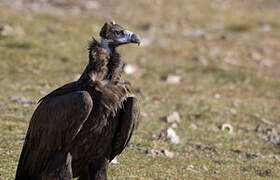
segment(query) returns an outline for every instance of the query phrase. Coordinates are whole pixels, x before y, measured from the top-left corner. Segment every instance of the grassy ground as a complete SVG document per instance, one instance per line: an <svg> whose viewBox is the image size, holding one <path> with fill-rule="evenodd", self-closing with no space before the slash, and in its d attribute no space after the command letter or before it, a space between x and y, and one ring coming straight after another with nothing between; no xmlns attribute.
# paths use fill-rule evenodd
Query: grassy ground
<svg viewBox="0 0 280 180"><path fill-rule="evenodd" d="M211 2L190 0L134 1L123 0L116 2L107 2L106 7L111 13L99 13L98 8L91 13L71 15L67 14L33 13L12 9L0 4L0 25L8 24L19 32L14 35L0 37L0 180L13 179L28 122L36 106L35 104L27 105L14 101L21 97L35 101L57 87L72 80L80 74L87 63L87 43L91 36L98 37L98 31L104 22L112 18L118 23L141 35L145 46L138 48L132 45L120 49L123 59L127 63L137 64L142 71L139 76L126 75L122 78L130 80L141 103L141 110L145 116L141 116L139 128L132 139L131 145L118 158L119 163L111 165L109 172L110 179L280 179L280 147L266 140L267 132L271 130L280 132L280 39L279 2L275 0L237 1L226 1L216 0ZM169 126L161 118L175 111L179 112L182 122L174 129L180 138L180 143L175 145L168 141L158 141L157 138L161 130ZM149 156L144 152L151 149L166 149L175 153L174 158ZM179 75L182 79L181 84L168 84L160 79L166 75ZM227 122L233 126L233 134L223 131L218 127Z"/></svg>

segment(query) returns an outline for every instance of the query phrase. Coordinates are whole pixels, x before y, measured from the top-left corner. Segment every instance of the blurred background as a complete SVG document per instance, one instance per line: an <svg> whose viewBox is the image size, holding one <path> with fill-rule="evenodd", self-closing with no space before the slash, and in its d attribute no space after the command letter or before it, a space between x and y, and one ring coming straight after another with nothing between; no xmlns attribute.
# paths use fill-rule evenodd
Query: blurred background
<svg viewBox="0 0 280 180"><path fill-rule="evenodd" d="M123 79L130 80L134 92L141 104L140 125L130 144L109 170L109 179L280 179L280 173L280 19L280 0L274 0L129 0L107 1L79 0L0 0L0 180L13 179L28 123L39 98L56 88L70 81L77 79L87 64L87 43L93 37L100 40L98 33L105 22L112 20L141 36L142 42L140 47L129 45L119 49L126 64Z"/></svg>

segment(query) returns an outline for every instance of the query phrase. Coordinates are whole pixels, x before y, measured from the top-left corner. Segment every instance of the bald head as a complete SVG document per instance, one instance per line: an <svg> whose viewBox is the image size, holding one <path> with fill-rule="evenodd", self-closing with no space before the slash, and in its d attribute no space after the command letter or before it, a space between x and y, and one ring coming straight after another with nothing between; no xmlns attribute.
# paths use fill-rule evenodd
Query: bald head
<svg viewBox="0 0 280 180"><path fill-rule="evenodd" d="M125 29L121 26L111 21L110 23L106 22L103 26L100 32L100 35L102 39L101 42L101 44L105 49L110 50L110 49L118 47L118 46L130 43L137 43L138 45L140 44L140 40L139 36Z"/></svg>

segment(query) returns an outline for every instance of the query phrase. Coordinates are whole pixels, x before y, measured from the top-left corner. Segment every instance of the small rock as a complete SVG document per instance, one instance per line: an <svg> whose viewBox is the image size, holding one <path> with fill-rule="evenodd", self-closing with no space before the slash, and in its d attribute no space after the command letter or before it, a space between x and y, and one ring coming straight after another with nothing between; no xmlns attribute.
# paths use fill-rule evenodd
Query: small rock
<svg viewBox="0 0 280 180"><path fill-rule="evenodd" d="M165 156L171 158L175 157L174 156L174 153L167 150L158 150L152 149L150 150L146 150L146 154L150 155L154 157L159 156L163 156L161 157Z"/></svg>
<svg viewBox="0 0 280 180"><path fill-rule="evenodd" d="M169 128L161 130L160 134L159 135L158 140L165 140L165 141L169 139L172 142L170 143L178 144L180 141L179 137L174 130L170 127Z"/></svg>
<svg viewBox="0 0 280 180"><path fill-rule="evenodd" d="M214 97L216 99L220 99L221 97L221 95L219 94L215 94Z"/></svg>
<svg viewBox="0 0 280 180"><path fill-rule="evenodd" d="M256 112L255 117L258 119L262 117L257 113Z"/></svg>
<svg viewBox="0 0 280 180"><path fill-rule="evenodd" d="M174 152L171 152L167 150L163 150L164 155L170 158L173 158L174 156Z"/></svg>
<svg viewBox="0 0 280 180"><path fill-rule="evenodd" d="M174 112L166 116L166 121L169 123L178 122L179 123L181 121L180 116L178 112Z"/></svg>
<svg viewBox="0 0 280 180"><path fill-rule="evenodd" d="M261 121L266 124L269 125L274 126L275 124L276 123L270 122L271 121L264 119L266 118L261 118Z"/></svg>
<svg viewBox="0 0 280 180"><path fill-rule="evenodd" d="M246 158L251 159L259 158L260 156L256 154L252 153L246 153Z"/></svg>
<svg viewBox="0 0 280 180"><path fill-rule="evenodd" d="M191 123L189 127L194 130L198 129L197 128L197 125L193 123Z"/></svg>
<svg viewBox="0 0 280 180"><path fill-rule="evenodd" d="M229 110L231 114L236 115L237 113L236 109L232 108Z"/></svg>
<svg viewBox="0 0 280 180"><path fill-rule="evenodd" d="M117 158L115 158L110 162L113 164L118 164Z"/></svg>
<svg viewBox="0 0 280 180"><path fill-rule="evenodd" d="M124 67L124 72L127 74L131 75L139 72L139 69L137 65L133 64L126 64Z"/></svg>
<svg viewBox="0 0 280 180"><path fill-rule="evenodd" d="M19 26L17 26L14 28L9 25L5 25L1 27L0 25L0 35L5 36L15 35L22 36L25 34L23 29Z"/></svg>
<svg viewBox="0 0 280 180"><path fill-rule="evenodd" d="M28 100L27 98L23 97L19 97L17 98L13 98L12 101L23 105L26 106L32 105L37 103L34 101Z"/></svg>
<svg viewBox="0 0 280 180"><path fill-rule="evenodd" d="M274 154L273 158L279 161L280 161L280 160L279 156L275 155Z"/></svg>
<svg viewBox="0 0 280 180"><path fill-rule="evenodd" d="M167 139L168 137L171 141L171 143L178 144L180 143L180 141L179 137L176 133L172 128L168 128L167 131Z"/></svg>
<svg viewBox="0 0 280 180"><path fill-rule="evenodd" d="M268 59L264 59L260 61L259 60L260 65L267 67L272 67L274 65L273 61L272 61Z"/></svg>
<svg viewBox="0 0 280 180"><path fill-rule="evenodd" d="M271 26L268 24L263 24L265 25L261 26L260 30L264 32L270 32L271 30Z"/></svg>
<svg viewBox="0 0 280 180"><path fill-rule="evenodd" d="M221 126L221 130L225 131L226 129L231 135L233 132L233 127L229 124L224 124Z"/></svg>
<svg viewBox="0 0 280 180"><path fill-rule="evenodd" d="M260 53L256 52L252 52L251 51L250 56L253 60L260 61L262 59L262 55Z"/></svg>
<svg viewBox="0 0 280 180"><path fill-rule="evenodd" d="M159 150L152 149L150 150L146 150L146 154L150 155L154 157L159 156L164 156L163 152Z"/></svg>
<svg viewBox="0 0 280 180"><path fill-rule="evenodd" d="M278 146L280 146L280 135L278 135L278 133L273 129L268 129L266 130L267 138L266 136L265 140L274 144Z"/></svg>
<svg viewBox="0 0 280 180"><path fill-rule="evenodd" d="M14 28L8 25L3 25L5 26L0 27L0 35L5 36L14 35L15 33L15 32Z"/></svg>
<svg viewBox="0 0 280 180"><path fill-rule="evenodd" d="M196 170L194 170L194 166L193 165L190 165L186 166L182 166L181 169L190 171L195 172L199 172Z"/></svg>
<svg viewBox="0 0 280 180"><path fill-rule="evenodd" d="M161 78L163 80L167 82L167 83L174 84L179 84L181 81L181 77L176 75L167 75L169 76L165 76Z"/></svg>
<svg viewBox="0 0 280 180"><path fill-rule="evenodd" d="M202 170L208 171L208 169L204 164L202 168L204 169Z"/></svg>

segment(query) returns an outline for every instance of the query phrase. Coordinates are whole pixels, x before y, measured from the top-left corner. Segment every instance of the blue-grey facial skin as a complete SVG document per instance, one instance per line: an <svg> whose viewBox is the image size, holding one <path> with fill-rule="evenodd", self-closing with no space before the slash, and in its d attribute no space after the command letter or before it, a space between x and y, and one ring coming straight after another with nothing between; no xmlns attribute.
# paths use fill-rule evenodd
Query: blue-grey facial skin
<svg viewBox="0 0 280 180"><path fill-rule="evenodd" d="M120 44L133 43L138 43L136 44L140 45L140 37L132 32L127 30L124 30L124 36L121 38L117 40Z"/></svg>
<svg viewBox="0 0 280 180"><path fill-rule="evenodd" d="M111 47L115 47L126 44L131 43L137 43L139 47L141 40L140 42L140 37L136 34L130 31L126 30L124 30L120 38L112 39L106 39L102 38L101 43L101 47L105 48L110 54L111 50ZM114 35L110 32L109 36L113 36Z"/></svg>

